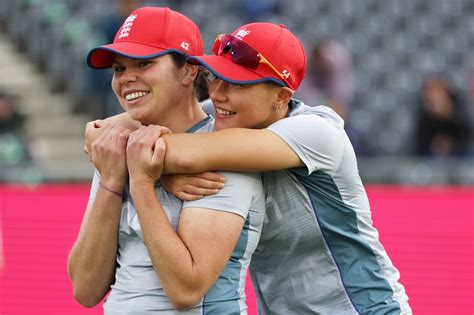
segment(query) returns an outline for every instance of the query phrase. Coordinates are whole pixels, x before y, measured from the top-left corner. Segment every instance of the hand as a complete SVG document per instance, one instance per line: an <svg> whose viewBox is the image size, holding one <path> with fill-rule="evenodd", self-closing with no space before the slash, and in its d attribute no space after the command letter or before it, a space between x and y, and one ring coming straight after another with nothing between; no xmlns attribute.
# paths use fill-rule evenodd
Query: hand
<svg viewBox="0 0 474 315"><path fill-rule="evenodd" d="M85 131L84 134L84 152L88 157L91 162L92 162L91 153L90 155L92 143L96 140L103 134L104 130L109 128L114 125L112 123L101 120L96 120L94 121L89 121L86 125Z"/></svg>
<svg viewBox="0 0 474 315"><path fill-rule="evenodd" d="M128 170L130 179L134 184L154 184L160 177L163 171L164 165L164 161L166 150L166 144L161 137L164 134L172 133L168 128L154 125L147 126L142 126L137 130L131 133L126 149Z"/></svg>
<svg viewBox="0 0 474 315"><path fill-rule="evenodd" d="M84 151L86 155L90 158L91 145L93 141L97 140L99 136L103 133L104 128L111 125L120 126L131 131L137 130L141 126L140 122L133 120L127 113L124 113L109 117L104 120L99 120L91 121L86 124L85 132Z"/></svg>
<svg viewBox="0 0 474 315"><path fill-rule="evenodd" d="M217 194L219 190L224 187L225 177L217 173L211 172L206 172L202 173L185 175L187 174L173 174L161 175L160 182L165 189L170 192L178 198L184 201L191 201L200 199L205 196Z"/></svg>
<svg viewBox="0 0 474 315"><path fill-rule="evenodd" d="M91 145L90 159L100 173L102 182L117 191L123 190L127 177L126 149L127 141L131 132L125 128L113 126L112 124L108 124L103 127L97 140L93 141Z"/></svg>

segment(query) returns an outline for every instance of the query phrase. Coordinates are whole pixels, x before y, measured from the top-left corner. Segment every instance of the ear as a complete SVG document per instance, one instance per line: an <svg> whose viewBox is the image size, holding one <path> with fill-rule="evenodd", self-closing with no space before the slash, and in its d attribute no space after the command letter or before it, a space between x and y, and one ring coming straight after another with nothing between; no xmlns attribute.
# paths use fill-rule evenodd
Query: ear
<svg viewBox="0 0 474 315"><path fill-rule="evenodd" d="M280 87L278 93L276 101L278 107L283 107L287 105L293 96L294 95L294 91L291 89L287 87Z"/></svg>
<svg viewBox="0 0 474 315"><path fill-rule="evenodd" d="M193 83L197 77L199 68L199 66L188 64L190 63L186 63L183 67L184 74L182 82L184 86L188 86L193 84Z"/></svg>

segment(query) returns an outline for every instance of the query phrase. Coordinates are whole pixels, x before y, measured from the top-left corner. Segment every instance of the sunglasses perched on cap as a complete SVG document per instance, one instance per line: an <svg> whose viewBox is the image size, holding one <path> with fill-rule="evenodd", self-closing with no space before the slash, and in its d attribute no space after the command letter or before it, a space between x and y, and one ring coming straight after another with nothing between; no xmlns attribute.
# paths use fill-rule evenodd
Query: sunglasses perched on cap
<svg viewBox="0 0 474 315"><path fill-rule="evenodd" d="M260 64L264 64L270 68L281 79L290 87L291 87L286 77L273 66L263 55L239 38L229 34L219 34L215 40L212 50L213 54L219 55L230 52L232 62L250 69L256 69Z"/></svg>

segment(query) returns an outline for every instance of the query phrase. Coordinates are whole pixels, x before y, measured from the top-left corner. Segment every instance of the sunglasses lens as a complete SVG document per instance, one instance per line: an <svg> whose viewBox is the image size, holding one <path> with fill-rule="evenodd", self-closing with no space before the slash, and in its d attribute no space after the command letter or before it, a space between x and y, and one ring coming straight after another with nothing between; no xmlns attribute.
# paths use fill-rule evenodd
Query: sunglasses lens
<svg viewBox="0 0 474 315"><path fill-rule="evenodd" d="M241 40L235 40L232 48L233 52L232 59L235 63L251 69L255 69L258 67L260 59L257 51L256 51Z"/></svg>
<svg viewBox="0 0 474 315"><path fill-rule="evenodd" d="M251 47L241 40L231 35L225 34L221 34L216 40L212 50L214 54L219 55L230 52L232 60L235 63L248 68L255 69L258 67L260 59L257 51L256 51Z"/></svg>
<svg viewBox="0 0 474 315"><path fill-rule="evenodd" d="M226 34L220 34L216 39L213 46L212 51L214 54L219 55L223 54L230 53L232 62L247 68L256 70L261 62L264 64L277 74L279 78L280 78L287 83L287 81L270 62L263 57L260 53L239 38L232 35Z"/></svg>

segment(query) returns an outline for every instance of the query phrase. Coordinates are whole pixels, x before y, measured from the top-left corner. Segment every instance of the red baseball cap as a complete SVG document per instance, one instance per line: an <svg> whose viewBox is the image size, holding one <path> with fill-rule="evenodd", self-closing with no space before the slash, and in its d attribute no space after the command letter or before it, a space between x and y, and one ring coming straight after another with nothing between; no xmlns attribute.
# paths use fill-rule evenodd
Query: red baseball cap
<svg viewBox="0 0 474 315"><path fill-rule="evenodd" d="M199 29L195 23L185 16L168 8L156 7L142 7L132 12L130 16L126 19L118 31L112 44L105 45L92 49L87 56L87 63L91 68L102 69L111 67L114 56L116 54L135 59L143 59L154 58L168 53L175 52L186 55L203 55L203 43Z"/></svg>
<svg viewBox="0 0 474 315"><path fill-rule="evenodd" d="M271 23L251 23L239 27L230 35L222 34L217 37L213 49L214 55L200 56L192 56L187 59L190 63L202 65L219 78L230 83L247 84L272 81L295 90L298 88L305 75L306 67L306 57L303 45L285 26Z"/></svg>

